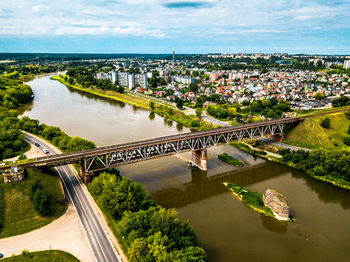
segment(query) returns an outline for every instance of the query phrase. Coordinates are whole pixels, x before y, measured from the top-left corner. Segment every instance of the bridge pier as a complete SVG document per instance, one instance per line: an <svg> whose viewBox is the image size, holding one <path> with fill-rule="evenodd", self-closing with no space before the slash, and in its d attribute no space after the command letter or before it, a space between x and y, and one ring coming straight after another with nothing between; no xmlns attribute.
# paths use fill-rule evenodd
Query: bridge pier
<svg viewBox="0 0 350 262"><path fill-rule="evenodd" d="M283 141L285 137L284 133L280 134L268 135L268 138L275 141L280 142L282 142Z"/></svg>
<svg viewBox="0 0 350 262"><path fill-rule="evenodd" d="M85 171L85 169L81 164L80 169L80 174L84 183L86 183L86 184L91 182L92 178L92 177L94 174L94 173L90 171L90 172Z"/></svg>
<svg viewBox="0 0 350 262"><path fill-rule="evenodd" d="M191 161L193 165L198 167L199 169L203 170L207 170L207 149L200 149L196 150L193 150L192 153Z"/></svg>

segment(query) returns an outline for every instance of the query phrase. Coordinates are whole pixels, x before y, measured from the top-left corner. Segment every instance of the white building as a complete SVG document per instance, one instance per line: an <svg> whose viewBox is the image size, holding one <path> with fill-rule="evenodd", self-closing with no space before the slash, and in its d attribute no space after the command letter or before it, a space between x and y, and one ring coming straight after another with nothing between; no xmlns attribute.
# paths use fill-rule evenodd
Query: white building
<svg viewBox="0 0 350 262"><path fill-rule="evenodd" d="M112 81L112 75L109 73L99 72L96 74L96 78L100 80L107 79L111 81Z"/></svg>
<svg viewBox="0 0 350 262"><path fill-rule="evenodd" d="M127 85L129 89L134 89L135 87L135 81L134 74L128 74L127 78L128 80L128 81Z"/></svg>
<svg viewBox="0 0 350 262"><path fill-rule="evenodd" d="M148 85L147 84L147 74L137 74L134 76L134 80L135 84L139 84L140 86L141 87L147 89Z"/></svg>
<svg viewBox="0 0 350 262"><path fill-rule="evenodd" d="M344 67L345 69L349 69L350 67L350 60L345 60L344 63Z"/></svg>
<svg viewBox="0 0 350 262"><path fill-rule="evenodd" d="M195 81L194 79L189 76L183 76L175 75L177 76L172 76L172 81L178 82L180 83L189 85L190 83L194 83Z"/></svg>

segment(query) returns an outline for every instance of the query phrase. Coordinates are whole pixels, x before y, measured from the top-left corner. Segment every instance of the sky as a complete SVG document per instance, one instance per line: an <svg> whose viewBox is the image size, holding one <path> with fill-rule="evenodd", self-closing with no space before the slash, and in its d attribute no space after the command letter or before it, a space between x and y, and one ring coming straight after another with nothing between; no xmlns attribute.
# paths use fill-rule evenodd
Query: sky
<svg viewBox="0 0 350 262"><path fill-rule="evenodd" d="M35 0L0 0L0 52L100 53L171 53L174 49L175 53L222 53L257 52L272 53L276 52L322 54L350 54L350 0L340 1L334 0L192 0L75 0L39 1Z"/></svg>

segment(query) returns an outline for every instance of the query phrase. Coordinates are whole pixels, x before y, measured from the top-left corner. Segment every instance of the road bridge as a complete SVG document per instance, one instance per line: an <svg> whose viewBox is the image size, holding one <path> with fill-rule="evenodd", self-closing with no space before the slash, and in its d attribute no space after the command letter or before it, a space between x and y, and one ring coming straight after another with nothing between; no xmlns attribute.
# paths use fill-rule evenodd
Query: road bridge
<svg viewBox="0 0 350 262"><path fill-rule="evenodd" d="M81 166L81 173L85 181L89 181L91 175L96 171L147 160L185 152L192 151L192 155L191 160L192 164L203 170L207 170L207 148L215 146L221 143L228 143L234 140L251 139L268 135L279 136L283 136L283 125L297 123L306 118L333 113L347 111L349 110L339 110L336 111L301 117L289 117L242 125L225 127L203 131L180 134L161 137L139 141L75 152L53 155L31 159L27 162L15 164L19 167L40 166L59 166L79 162ZM0 167L0 170L10 168L7 166Z"/></svg>
<svg viewBox="0 0 350 262"><path fill-rule="evenodd" d="M299 122L304 118L294 118L290 117L249 124L219 128L205 131L187 133L167 136L150 139L122 144L63 154L59 154L36 158L24 163L18 163L17 167L42 166L59 166L79 162L81 165L81 172L85 181L89 181L90 176L96 171L155 158L167 156L188 151L192 151L192 164L203 170L207 170L207 148L215 146L221 143L228 143L234 140L240 140L248 138L262 137L266 135L283 135L283 125Z"/></svg>

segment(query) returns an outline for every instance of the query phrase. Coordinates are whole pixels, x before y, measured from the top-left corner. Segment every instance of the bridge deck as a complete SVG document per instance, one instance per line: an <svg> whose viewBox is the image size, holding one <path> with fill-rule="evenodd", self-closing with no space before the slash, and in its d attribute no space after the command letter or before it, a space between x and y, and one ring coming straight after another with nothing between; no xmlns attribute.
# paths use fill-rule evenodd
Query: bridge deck
<svg viewBox="0 0 350 262"><path fill-rule="evenodd" d="M181 141L187 139L191 139L223 134L232 132L243 131L261 127L266 127L281 124L288 124L298 122L310 117L340 112L349 111L349 109L341 110L300 117L291 117L276 119L255 123L225 127L204 131L194 132L172 135L149 139L115 145L96 148L88 150L60 154L36 158L33 162L23 163L19 163L18 166L26 167L27 166L43 165L53 163L63 162L70 163L78 161L88 157L92 157L105 154L113 153L117 151L132 149L149 146L157 145L165 143ZM0 167L0 170L8 168L7 166L3 167Z"/></svg>

